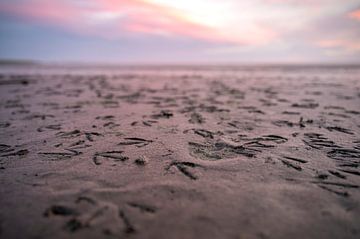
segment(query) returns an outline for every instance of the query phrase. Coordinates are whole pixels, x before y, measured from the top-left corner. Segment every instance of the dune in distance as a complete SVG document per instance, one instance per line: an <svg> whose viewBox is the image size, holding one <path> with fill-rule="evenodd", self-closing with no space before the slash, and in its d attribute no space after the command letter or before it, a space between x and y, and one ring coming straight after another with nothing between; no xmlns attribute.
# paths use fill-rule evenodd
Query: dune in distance
<svg viewBox="0 0 360 239"><path fill-rule="evenodd" d="M360 238L360 66L331 65L175 66L88 66L21 64L11 62L0 65L0 206L0 238L167 238Z"/></svg>

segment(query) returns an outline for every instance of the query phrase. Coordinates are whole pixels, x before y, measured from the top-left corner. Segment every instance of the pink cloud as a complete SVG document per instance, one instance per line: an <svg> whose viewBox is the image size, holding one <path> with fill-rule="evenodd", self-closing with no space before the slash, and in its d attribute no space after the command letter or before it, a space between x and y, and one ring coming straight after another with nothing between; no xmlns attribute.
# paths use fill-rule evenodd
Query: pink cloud
<svg viewBox="0 0 360 239"><path fill-rule="evenodd" d="M12 15L24 21L29 22L34 22L45 25L53 25L57 26L74 31L83 33L87 31L81 22L81 15L87 12L85 9L80 9L63 1L59 1L33 0L27 0L26 3L19 4L5 3L0 3L0 13L4 13Z"/></svg>
<svg viewBox="0 0 360 239"><path fill-rule="evenodd" d="M360 20L360 9L349 13L348 16L351 18L358 20Z"/></svg>
<svg viewBox="0 0 360 239"><path fill-rule="evenodd" d="M50 21L53 23L62 22L66 23L70 21L69 16L75 16L76 14L75 9L68 5L61 3L63 2L55 1L50 3L47 1L37 0L28 1L28 4L17 4L19 5L1 3L0 8L1 12L9 13L21 17L33 19L41 21L44 20Z"/></svg>
<svg viewBox="0 0 360 239"><path fill-rule="evenodd" d="M274 38L276 34L270 29L256 24L243 35L241 36L237 35L233 32L229 33L218 28L213 27L195 22L190 20L186 14L178 9L170 7L166 5L155 4L150 0L119 0L97 0L98 3L105 9L112 11L119 11L124 10L127 14L127 22L124 27L127 31L134 32L138 32L168 36L176 35L194 38L214 42L242 44L261 44Z"/></svg>
<svg viewBox="0 0 360 239"><path fill-rule="evenodd" d="M240 44L262 44L275 37L276 33L270 29L255 23L249 28L238 34L228 29L225 30L220 27L214 27L192 21L184 12L172 7L153 2L150 0L95 0L87 2L90 5L74 4L77 2L55 0L51 1L43 0L24 0L23 4L4 3L0 4L0 12L14 15L20 18L36 22L41 24L54 25L77 32L82 33L99 35L105 37L118 37L127 33L134 33L139 32L147 34L154 34L166 36L175 36L188 37L213 42L231 43ZM113 26L105 31L106 24Z"/></svg>
<svg viewBox="0 0 360 239"><path fill-rule="evenodd" d="M323 48L328 49L338 49L343 51L344 52L355 52L360 51L360 42L356 41L357 40L343 39L326 39L328 40L324 40L317 42L317 45Z"/></svg>

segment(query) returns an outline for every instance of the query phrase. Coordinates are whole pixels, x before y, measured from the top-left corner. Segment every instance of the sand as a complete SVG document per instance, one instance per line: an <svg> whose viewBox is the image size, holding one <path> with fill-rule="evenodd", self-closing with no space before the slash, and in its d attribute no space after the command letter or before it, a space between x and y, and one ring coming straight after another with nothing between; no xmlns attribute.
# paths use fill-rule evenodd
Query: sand
<svg viewBox="0 0 360 239"><path fill-rule="evenodd" d="M360 66L260 66L238 67L177 67L13 66L0 66L0 182L0 238L9 238L256 238L360 238Z"/></svg>

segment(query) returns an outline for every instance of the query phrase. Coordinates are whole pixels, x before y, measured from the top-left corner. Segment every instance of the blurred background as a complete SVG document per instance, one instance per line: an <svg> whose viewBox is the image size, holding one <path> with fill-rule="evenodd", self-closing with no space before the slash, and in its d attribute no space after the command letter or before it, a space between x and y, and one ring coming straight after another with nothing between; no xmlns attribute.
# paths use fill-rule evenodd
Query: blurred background
<svg viewBox="0 0 360 239"><path fill-rule="evenodd" d="M162 64L194 63L355 63L360 61L360 0L221 0L183 0L179 1L167 0L0 0L0 58L4 60L34 60L50 62L70 62Z"/></svg>

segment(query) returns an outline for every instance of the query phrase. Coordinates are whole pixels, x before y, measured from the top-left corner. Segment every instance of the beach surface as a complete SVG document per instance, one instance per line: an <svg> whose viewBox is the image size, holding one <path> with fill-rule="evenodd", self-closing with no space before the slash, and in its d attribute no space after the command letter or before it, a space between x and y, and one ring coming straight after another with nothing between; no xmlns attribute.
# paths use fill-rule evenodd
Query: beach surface
<svg viewBox="0 0 360 239"><path fill-rule="evenodd" d="M163 238L169 239L204 238L360 238L360 66L222 66L171 66L145 67L6 65L0 68L0 238Z"/></svg>

